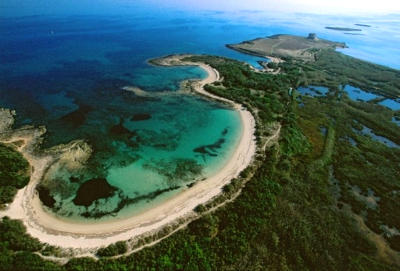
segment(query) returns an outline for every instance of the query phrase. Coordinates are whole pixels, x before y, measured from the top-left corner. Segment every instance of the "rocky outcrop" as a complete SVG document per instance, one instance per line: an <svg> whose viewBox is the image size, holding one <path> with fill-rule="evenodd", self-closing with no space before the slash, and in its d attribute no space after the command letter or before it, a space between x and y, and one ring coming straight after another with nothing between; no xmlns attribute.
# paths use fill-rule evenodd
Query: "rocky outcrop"
<svg viewBox="0 0 400 271"><path fill-rule="evenodd" d="M9 109L5 109L1 108L0 111L0 133L4 132L10 129L14 123L14 121L15 111L13 111Z"/></svg>

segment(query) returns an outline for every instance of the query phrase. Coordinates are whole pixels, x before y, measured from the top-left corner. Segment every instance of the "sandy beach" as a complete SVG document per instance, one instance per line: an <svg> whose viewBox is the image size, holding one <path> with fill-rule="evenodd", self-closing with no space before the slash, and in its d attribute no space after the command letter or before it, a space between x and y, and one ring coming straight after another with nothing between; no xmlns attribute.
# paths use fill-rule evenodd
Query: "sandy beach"
<svg viewBox="0 0 400 271"><path fill-rule="evenodd" d="M222 192L222 187L228 183L250 164L255 153L256 147L254 134L255 130L255 121L252 115L240 105L228 100L209 93L204 90L205 85L220 80L219 72L208 65L181 61L184 55L165 57L162 64L170 66L181 65L201 66L209 75L203 80L197 80L193 82L193 90L202 95L229 104L239 112L242 123L242 134L236 149L230 159L219 172L203 181L197 183L193 186L184 190L175 196L156 206L135 216L118 220L92 223L76 223L60 219L43 210L42 205L36 192L35 187L42 177L49 163L49 157L37 158L27 152L25 148L21 146L20 150L32 165L34 170L29 184L19 191L15 199L5 211L0 212L0 216L8 216L14 219L21 219L27 227L27 232L45 243L63 248L81 249L82 252L95 248L108 245L117 241L128 240L149 232L154 232L175 221L180 218L195 215L193 209L197 206L210 200Z"/></svg>

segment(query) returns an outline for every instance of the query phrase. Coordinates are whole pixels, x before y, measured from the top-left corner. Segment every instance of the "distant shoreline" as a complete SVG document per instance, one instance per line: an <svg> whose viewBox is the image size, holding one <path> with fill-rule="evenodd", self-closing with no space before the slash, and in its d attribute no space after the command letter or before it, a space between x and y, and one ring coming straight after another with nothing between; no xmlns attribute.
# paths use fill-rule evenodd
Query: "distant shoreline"
<svg viewBox="0 0 400 271"><path fill-rule="evenodd" d="M70 248L77 249L84 253L120 241L131 240L147 233L159 231L165 227L186 217L196 216L193 209L200 204L206 203L222 192L222 187L239 175L241 171L249 166L255 153L256 147L254 134L255 130L255 121L250 112L232 101L209 93L204 90L205 85L220 80L218 71L203 63L194 63L181 61L186 55L176 55L163 58L166 62L160 65L168 66L183 65L198 66L206 71L208 75L204 80L192 80L192 88L195 92L218 101L230 104L233 108L239 112L242 125L241 137L237 146L229 161L227 161L223 168L212 176L186 189L162 203L142 213L131 217L118 220L100 222L76 223L59 219L43 210L43 207L35 190L36 185L42 177L48 162L47 158L36 159L24 148L19 149L29 161L35 170L28 185L19 191L14 201L6 211L0 213L1 216L8 216L14 219L21 219L27 228L27 232L42 242L66 249Z"/></svg>

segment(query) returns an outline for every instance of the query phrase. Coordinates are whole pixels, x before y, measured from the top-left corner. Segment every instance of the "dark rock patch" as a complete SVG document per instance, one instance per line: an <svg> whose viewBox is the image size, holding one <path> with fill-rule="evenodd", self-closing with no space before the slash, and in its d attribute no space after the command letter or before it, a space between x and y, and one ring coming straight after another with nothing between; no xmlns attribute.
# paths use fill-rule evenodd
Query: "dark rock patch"
<svg viewBox="0 0 400 271"><path fill-rule="evenodd" d="M92 106L81 104L78 109L61 117L61 120L70 124L74 126L74 127L78 127L84 124L86 120L87 116L87 114L93 110Z"/></svg>
<svg viewBox="0 0 400 271"><path fill-rule="evenodd" d="M117 125L112 126L110 129L110 134L114 135L115 136L125 136L129 138L136 135L137 134L135 131L131 131L125 127L123 125L123 121L121 118L120 121Z"/></svg>
<svg viewBox="0 0 400 271"><path fill-rule="evenodd" d="M106 179L102 178L95 178L87 181L80 186L77 192L76 196L73 201L75 205L88 207L95 201L99 199L111 197L118 188L112 186L108 183Z"/></svg>
<svg viewBox="0 0 400 271"><path fill-rule="evenodd" d="M69 178L69 179L71 183L79 183L80 181L80 179L76 177L72 176Z"/></svg>
<svg viewBox="0 0 400 271"><path fill-rule="evenodd" d="M105 216L109 215L114 216L121 210L127 206L138 203L139 202L145 200L149 201L154 199L164 193L172 191L181 188L178 186L168 188L164 189L160 189L150 193L132 198L122 196L120 192L120 195L119 195L121 199L117 206L114 210L110 211L104 211L90 212L86 211L80 215L87 218L93 218L98 219Z"/></svg>
<svg viewBox="0 0 400 271"><path fill-rule="evenodd" d="M142 113L144 114L136 114L130 119L133 121L142 121L146 120L151 119L151 115L146 113Z"/></svg>
<svg viewBox="0 0 400 271"><path fill-rule="evenodd" d="M50 208L53 208L56 202L56 201L50 193L49 189L43 186L39 186L36 188L39 194L39 198L44 205Z"/></svg>
<svg viewBox="0 0 400 271"><path fill-rule="evenodd" d="M193 151L201 154L210 156L214 156L214 157L218 155L217 152L217 150L221 148L222 144L225 143L225 139L222 138L220 139L214 143L213 144L200 146L194 149Z"/></svg>
<svg viewBox="0 0 400 271"><path fill-rule="evenodd" d="M157 173L166 177L170 185L176 185L183 181L183 182L194 181L192 180L202 174L203 167L199 164L198 164L196 160L192 159L187 159L177 158L179 159L165 160L153 161L153 163L147 163L142 166L145 168L157 172Z"/></svg>

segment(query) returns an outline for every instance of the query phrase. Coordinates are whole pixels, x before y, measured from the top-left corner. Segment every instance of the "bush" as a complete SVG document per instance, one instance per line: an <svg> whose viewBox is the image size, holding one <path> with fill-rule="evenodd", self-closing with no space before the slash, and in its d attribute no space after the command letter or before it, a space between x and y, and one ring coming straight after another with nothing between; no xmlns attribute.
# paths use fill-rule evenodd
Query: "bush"
<svg viewBox="0 0 400 271"><path fill-rule="evenodd" d="M120 241L113 244L112 244L105 248L101 248L97 251L97 255L101 257L109 257L118 255L126 253L128 249L126 242Z"/></svg>

